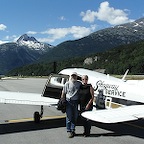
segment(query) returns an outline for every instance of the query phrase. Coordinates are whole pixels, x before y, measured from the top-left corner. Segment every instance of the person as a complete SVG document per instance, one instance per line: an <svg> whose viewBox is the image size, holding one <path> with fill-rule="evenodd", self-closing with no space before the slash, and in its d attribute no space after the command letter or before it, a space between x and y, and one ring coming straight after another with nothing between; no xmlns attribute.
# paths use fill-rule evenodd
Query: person
<svg viewBox="0 0 144 144"><path fill-rule="evenodd" d="M82 86L81 84L79 92L80 98L80 113L87 111L91 111L93 108L94 92L94 90L91 84L88 84L88 77L89 76L86 75L82 76ZM88 119L81 117L82 123L83 123L84 131L83 135L86 136L84 137L90 136L91 124L91 123Z"/></svg>
<svg viewBox="0 0 144 144"><path fill-rule="evenodd" d="M69 81L65 83L64 87L63 85L62 95L61 93L61 98L66 97L66 126L69 139L70 138L74 137L75 133L75 128L78 117L78 100L79 98L78 93L81 83L81 82L77 80L77 73L75 72L73 73L72 73Z"/></svg>

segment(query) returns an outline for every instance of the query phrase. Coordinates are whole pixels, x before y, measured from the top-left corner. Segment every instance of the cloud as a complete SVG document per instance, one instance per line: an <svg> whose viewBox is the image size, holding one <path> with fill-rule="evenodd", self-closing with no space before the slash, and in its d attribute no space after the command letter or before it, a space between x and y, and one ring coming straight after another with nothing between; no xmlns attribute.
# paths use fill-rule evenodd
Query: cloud
<svg viewBox="0 0 144 144"><path fill-rule="evenodd" d="M1 41L0 39L0 44L8 43L10 41Z"/></svg>
<svg viewBox="0 0 144 144"><path fill-rule="evenodd" d="M8 35L4 37L3 40L0 40L0 44L8 43L11 42L15 42L17 38L18 39L19 38L15 35L9 36Z"/></svg>
<svg viewBox="0 0 144 144"><path fill-rule="evenodd" d="M82 20L85 22L87 22L91 23L95 21L97 19L101 21L105 21L112 25L116 25L129 22L130 22L134 21L128 18L128 14L125 12L129 11L127 10L114 9L114 8L109 6L109 2L106 1L101 3L99 8L98 11L94 11L88 10L85 12L81 12L80 15L82 16Z"/></svg>
<svg viewBox="0 0 144 144"><path fill-rule="evenodd" d="M5 24L0 24L0 31L3 31L8 27L4 25Z"/></svg>
<svg viewBox="0 0 144 144"><path fill-rule="evenodd" d="M89 28L77 26L72 26L69 31L69 33L73 35L74 38L81 38L90 34L95 28L92 26Z"/></svg>
<svg viewBox="0 0 144 144"><path fill-rule="evenodd" d="M94 31L96 27L95 25L91 25L91 26L87 28L88 27L74 26L67 28L53 28L43 32L40 34L47 34L48 36L48 38L40 38L39 41L44 42L54 42L56 40L65 38L67 36L74 37L72 38L78 39L88 35Z"/></svg>
<svg viewBox="0 0 144 144"><path fill-rule="evenodd" d="M62 16L58 18L62 21L66 20L67 19L63 16Z"/></svg>
<svg viewBox="0 0 144 144"><path fill-rule="evenodd" d="M27 34L34 35L38 33L34 31L28 31Z"/></svg>
<svg viewBox="0 0 144 144"><path fill-rule="evenodd" d="M81 12L80 14L83 18L81 19L85 22L90 22L90 23L94 22L97 14L98 13L90 10L87 10L85 14L85 12Z"/></svg>
<svg viewBox="0 0 144 144"><path fill-rule="evenodd" d="M95 28L96 30L96 25L91 25L90 27L78 26L73 26L66 28L52 28L42 32L31 31L25 32L30 35L35 35L39 37L40 38L36 38L38 41L43 42L50 43L54 43L58 40L62 41L68 39L78 39L88 35L93 32L94 32ZM5 37L3 41L0 41L0 44L13 41L14 42L18 41L17 40L20 36L20 35L18 36L14 35L10 36L9 35L5 36Z"/></svg>
<svg viewBox="0 0 144 144"><path fill-rule="evenodd" d="M9 41L14 39L18 37L16 35L12 35L12 36L7 35L7 37L6 35L4 39Z"/></svg>

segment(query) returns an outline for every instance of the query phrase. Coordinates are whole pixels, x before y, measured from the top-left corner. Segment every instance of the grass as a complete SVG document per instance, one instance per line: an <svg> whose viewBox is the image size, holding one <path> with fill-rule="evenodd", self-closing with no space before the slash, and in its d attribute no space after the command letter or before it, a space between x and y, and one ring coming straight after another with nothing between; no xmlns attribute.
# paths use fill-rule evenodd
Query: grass
<svg viewBox="0 0 144 144"><path fill-rule="evenodd" d="M144 75L127 75L125 79L128 80L144 80ZM114 77L121 78L124 76L122 75L113 75Z"/></svg>

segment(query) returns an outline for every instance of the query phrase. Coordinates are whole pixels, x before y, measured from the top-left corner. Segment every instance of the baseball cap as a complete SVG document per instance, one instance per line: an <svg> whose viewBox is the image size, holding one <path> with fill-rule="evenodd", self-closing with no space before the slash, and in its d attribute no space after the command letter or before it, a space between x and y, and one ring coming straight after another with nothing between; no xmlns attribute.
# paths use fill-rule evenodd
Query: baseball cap
<svg viewBox="0 0 144 144"><path fill-rule="evenodd" d="M70 75L72 76L76 75L77 77L77 73L75 72L74 72Z"/></svg>

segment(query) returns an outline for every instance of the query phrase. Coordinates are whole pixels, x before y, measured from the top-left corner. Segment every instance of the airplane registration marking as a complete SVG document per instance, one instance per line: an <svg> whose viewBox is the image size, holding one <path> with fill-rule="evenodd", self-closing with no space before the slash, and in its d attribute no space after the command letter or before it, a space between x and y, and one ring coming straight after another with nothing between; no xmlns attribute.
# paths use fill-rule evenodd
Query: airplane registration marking
<svg viewBox="0 0 144 144"><path fill-rule="evenodd" d="M25 118L21 119L17 119L9 120L5 120L6 123L16 123L21 122L32 121L35 119L33 118ZM42 120L53 119L57 119L64 118L67 116L64 115L60 116L46 116L40 119Z"/></svg>

